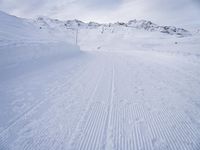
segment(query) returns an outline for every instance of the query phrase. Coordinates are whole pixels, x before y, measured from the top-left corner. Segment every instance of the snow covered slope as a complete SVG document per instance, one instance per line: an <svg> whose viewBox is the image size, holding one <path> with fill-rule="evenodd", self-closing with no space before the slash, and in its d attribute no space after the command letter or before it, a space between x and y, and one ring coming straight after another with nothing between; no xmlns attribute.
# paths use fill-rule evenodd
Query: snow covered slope
<svg viewBox="0 0 200 150"><path fill-rule="evenodd" d="M25 19L17 18L18 17L8 15L2 12L0 12L0 23L1 21L0 28L0 59L1 73L2 73L4 69L11 66L15 66L17 64L22 64L24 65L33 61L37 61L38 65L39 64L39 60L43 61L48 59L52 59L52 57L61 57L75 53L79 52L79 48L77 46L67 43L65 39L59 39L51 35L52 34L46 31L42 31L34 26L32 23Z"/></svg>
<svg viewBox="0 0 200 150"><path fill-rule="evenodd" d="M80 50L78 46L69 43L64 39L59 39L52 36L52 34L46 31L42 31L34 26L34 25L27 20L8 15L3 12L0 12L0 69L0 85L1 83L0 90L0 132L3 127L6 127L10 117L14 117L15 111L8 106L15 101L15 96L14 99L10 99L4 94L6 88L3 82L13 81L18 78L23 77L24 75L36 72L41 69L50 68L50 66L60 62L61 61L68 59L73 56L76 55L76 56L80 54ZM20 86L20 84L16 84L16 86ZM1 143L0 144L0 150L1 148ZM9 108L9 112L7 111Z"/></svg>
<svg viewBox="0 0 200 150"><path fill-rule="evenodd" d="M66 26L62 21L39 18L33 25L31 20L20 19L0 12L0 119L0 150L142 150L200 150L200 144L200 91L200 36L198 32L188 36L187 31L180 29L182 36L178 35L179 29L169 28L169 33L163 33L159 26L144 21L135 23L131 21L129 25L133 27L121 23L102 25L93 22L86 24L77 20L65 22ZM80 53L78 46L74 46L76 36L81 49L90 50Z"/></svg>
<svg viewBox="0 0 200 150"><path fill-rule="evenodd" d="M81 21L77 20L60 21L60 20L43 17L39 17L39 18L33 21L37 28L44 32L45 31L51 32L56 36L65 40L65 36L72 37L67 40L74 44L77 37L78 44L82 50L95 50L108 51L134 50L146 50L163 51L173 53L177 53L181 52L187 55L193 54L195 55L199 55L200 40L197 28L189 28L192 30L190 31L180 28L169 26L160 26L153 23L149 21L141 20L132 20L127 23L119 23L121 22L106 24L101 24L93 22L85 23Z"/></svg>
<svg viewBox="0 0 200 150"><path fill-rule="evenodd" d="M9 80L6 77L0 84L1 103L0 108L0 149L3 150L142 150L200 150L200 145L199 141L200 135L200 100L200 78L200 62L186 57L172 54L147 51L137 51L133 49L132 51L110 52L88 52L83 56L70 59L63 59L57 63L50 64L42 69L27 73L22 76L17 76Z"/></svg>

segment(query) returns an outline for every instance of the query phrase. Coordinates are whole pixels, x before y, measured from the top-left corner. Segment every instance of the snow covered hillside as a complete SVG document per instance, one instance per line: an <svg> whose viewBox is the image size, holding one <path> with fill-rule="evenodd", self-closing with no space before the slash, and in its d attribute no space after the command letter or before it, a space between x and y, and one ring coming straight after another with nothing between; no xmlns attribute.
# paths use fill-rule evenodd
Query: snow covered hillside
<svg viewBox="0 0 200 150"><path fill-rule="evenodd" d="M75 53L79 52L79 48L77 46L67 43L66 40L58 39L51 35L51 33L37 29L34 25L27 20L8 15L2 12L0 12L0 54L1 78L5 74L5 70L13 70L10 68L24 69L18 64L21 64L31 69L27 64L34 63L38 62L38 66L46 61L52 61L52 57L58 57L63 58L64 56L71 55Z"/></svg>
<svg viewBox="0 0 200 150"><path fill-rule="evenodd" d="M67 21L62 21L41 17L35 20L22 19L0 12L0 130L0 150L200 150L200 48L200 35L198 27L191 31L174 27L159 26L148 21L139 21L133 20L128 23L100 24L92 22L86 23L77 20Z"/></svg>
<svg viewBox="0 0 200 150"><path fill-rule="evenodd" d="M16 112L11 110L7 113L8 105L13 102L16 98L12 99L7 98L4 92L6 85L2 82L8 82L16 79L24 75L37 70L43 69L48 66L55 63L59 62L64 59L68 59L70 57L74 55L79 55L80 51L79 47L68 43L64 40L58 39L54 37L48 32L42 32L38 29L31 23L27 20L8 15L3 12L0 12L0 63L0 95L1 99L0 106L0 132L2 127L6 127L9 121L9 117L14 117Z"/></svg>
<svg viewBox="0 0 200 150"><path fill-rule="evenodd" d="M189 28L189 30L184 29L176 27L168 26L160 26L155 24L150 21L140 20L132 20L127 23L123 23L117 22L118 23L101 24L93 22L85 23L79 20L75 20L61 21L57 19L52 19L45 17L40 17L32 21L41 32L47 31L62 39L66 39L71 43L75 43L75 39L77 38L78 45L80 46L82 50L86 50L117 51L126 50L130 51L134 50L159 51L165 52L176 53L187 55L193 55L197 56L200 55L199 49L200 45L200 39L199 26ZM72 38L65 38L66 36Z"/></svg>
<svg viewBox="0 0 200 150"><path fill-rule="evenodd" d="M85 23L79 20L75 20L61 21L57 19L52 19L45 17L40 17L32 21L36 26L43 31L45 30L45 29L50 31L48 32L57 31L63 32L66 34L65 35L70 32L70 28L72 30L82 30L84 29L90 31L91 29L95 30L95 29L103 34L105 30L106 31L110 31L111 33L115 33L121 30L123 30L123 34L125 35L131 32L132 33L139 30L153 32L159 32L170 35L174 35L178 37L184 37L191 36L190 32L184 29L170 26L160 26L155 24L150 21L142 20L132 20L127 23L120 22L114 23L105 24L101 24L93 22Z"/></svg>

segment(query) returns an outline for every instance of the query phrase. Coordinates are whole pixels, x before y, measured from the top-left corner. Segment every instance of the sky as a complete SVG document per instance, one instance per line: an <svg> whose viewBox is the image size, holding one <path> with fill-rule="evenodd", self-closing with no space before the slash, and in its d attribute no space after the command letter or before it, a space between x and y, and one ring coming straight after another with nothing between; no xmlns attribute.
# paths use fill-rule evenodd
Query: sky
<svg viewBox="0 0 200 150"><path fill-rule="evenodd" d="M173 25L180 24L178 25L191 24L200 24L200 0L0 0L0 10L8 13L14 15L25 18L35 18L39 16L46 16L52 18L56 18L62 20L74 19L78 19L86 22L93 21L100 22L100 23L121 21L122 22L126 22L129 20L137 19L141 19L150 20L156 23L168 25Z"/></svg>

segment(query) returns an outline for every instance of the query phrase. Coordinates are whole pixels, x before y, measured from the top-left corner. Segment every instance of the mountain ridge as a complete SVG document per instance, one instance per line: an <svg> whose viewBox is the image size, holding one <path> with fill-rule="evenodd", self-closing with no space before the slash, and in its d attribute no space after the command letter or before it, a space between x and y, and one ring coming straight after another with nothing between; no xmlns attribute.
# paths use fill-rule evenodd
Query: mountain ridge
<svg viewBox="0 0 200 150"><path fill-rule="evenodd" d="M93 29L102 28L102 30L104 30L103 28L114 28L119 27L136 29L140 29L152 32L160 32L165 34L174 35L180 37L190 36L192 35L191 32L185 29L172 26L161 26L154 23L150 21L144 20L136 20L136 19L128 21L127 23L123 22L109 23L103 23L103 24L95 22L90 22L86 23L82 21L76 19L72 20L60 21L62 20L48 18L46 17L38 17L38 18L33 20L33 23L37 25L40 29L45 28L49 28L53 29L57 28L76 29Z"/></svg>

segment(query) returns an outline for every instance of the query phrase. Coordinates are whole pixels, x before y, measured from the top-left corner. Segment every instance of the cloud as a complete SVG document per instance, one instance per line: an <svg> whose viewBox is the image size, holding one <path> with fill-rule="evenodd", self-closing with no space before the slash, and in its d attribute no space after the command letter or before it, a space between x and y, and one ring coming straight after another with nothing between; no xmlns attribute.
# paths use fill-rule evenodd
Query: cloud
<svg viewBox="0 0 200 150"><path fill-rule="evenodd" d="M81 4L86 6L90 8L91 9L110 9L115 8L119 6L123 3L123 0L83 0L85 1L80 0L79 1Z"/></svg>
<svg viewBox="0 0 200 150"><path fill-rule="evenodd" d="M0 9L11 14L23 17L31 18L42 15L60 19L72 19L76 18L85 21L111 22L118 21L127 21L133 19L144 19L151 20L157 23L162 24L186 24L191 22L198 23L200 19L200 4L199 0L164 0L166 1L160 0L55 0L19 0L0 0Z"/></svg>
<svg viewBox="0 0 200 150"><path fill-rule="evenodd" d="M166 1L160 0L126 0L117 11L111 12L110 14L106 15L106 21L110 18L114 18L115 21L116 17L119 20L123 21L127 21L135 18L138 19L143 19L150 20L159 24L178 25L182 25L196 23L200 24L200 6L195 3L194 0L175 0L177 1L171 0L164 0Z"/></svg>

